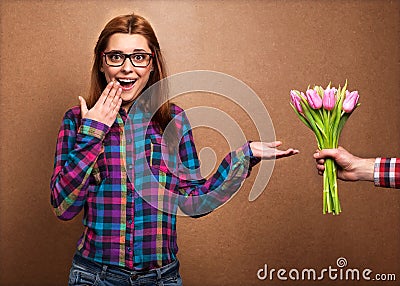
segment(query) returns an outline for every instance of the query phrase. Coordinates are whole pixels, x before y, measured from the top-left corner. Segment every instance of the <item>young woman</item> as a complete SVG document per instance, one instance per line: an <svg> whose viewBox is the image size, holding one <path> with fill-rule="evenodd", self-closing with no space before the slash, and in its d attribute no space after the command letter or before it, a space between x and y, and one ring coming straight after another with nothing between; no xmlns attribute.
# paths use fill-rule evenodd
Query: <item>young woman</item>
<svg viewBox="0 0 400 286"><path fill-rule="evenodd" d="M84 231L78 242L69 278L69 285L182 285L177 257L176 212L178 207L191 216L204 215L225 202L237 191L253 166L262 159L271 159L291 156L299 151L291 149L281 151L275 148L282 144L278 142L267 143L259 142L248 143L227 155L214 175L208 180L200 177L199 163L189 123L182 109L166 100L162 92L152 94L151 101L160 103L160 107L150 121L144 133L133 122L127 138L125 125L133 113L134 118L146 118L146 108L132 109L133 104L139 100L139 96L151 86L166 77L164 60L155 34L150 24L143 17L134 14L116 17L107 24L100 35L94 51L94 63L92 69L90 94L86 100L79 96L80 105L67 111L62 122L56 147L54 172L51 179L51 202L57 216L63 220L70 220L84 209L83 219ZM167 144L177 143L175 156L188 172L170 172L163 158L166 148L162 148L160 139L167 126L172 121L175 130ZM141 145L144 152L128 153L127 148L141 131L145 136ZM157 184L146 178L141 171L144 164L148 164Z"/></svg>

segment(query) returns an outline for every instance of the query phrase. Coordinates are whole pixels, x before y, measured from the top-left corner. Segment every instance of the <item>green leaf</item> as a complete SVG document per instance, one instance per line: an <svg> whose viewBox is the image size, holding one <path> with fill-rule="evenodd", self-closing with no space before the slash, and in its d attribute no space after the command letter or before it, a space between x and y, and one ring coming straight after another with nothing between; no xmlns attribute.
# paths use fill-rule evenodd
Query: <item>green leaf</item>
<svg viewBox="0 0 400 286"><path fill-rule="evenodd" d="M302 107L303 112L309 123L311 127L311 128L314 132L317 139L318 144L321 145L323 142L321 135L317 126L316 125L314 120L310 112L309 105L302 101L300 101L300 103Z"/></svg>
<svg viewBox="0 0 400 286"><path fill-rule="evenodd" d="M295 106L291 103L290 104L291 106L293 110L294 110L298 117L306 126L312 130L312 128L308 121L304 117L301 113L298 112Z"/></svg>

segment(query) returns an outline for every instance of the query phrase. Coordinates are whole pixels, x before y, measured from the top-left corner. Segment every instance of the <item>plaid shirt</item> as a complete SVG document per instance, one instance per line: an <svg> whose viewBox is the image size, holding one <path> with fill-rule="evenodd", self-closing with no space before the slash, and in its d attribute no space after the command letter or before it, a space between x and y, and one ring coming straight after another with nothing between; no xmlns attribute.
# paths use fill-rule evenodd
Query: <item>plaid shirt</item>
<svg viewBox="0 0 400 286"><path fill-rule="evenodd" d="M172 104L173 121L182 138L179 144L179 156L169 155L155 124L151 121L145 126L146 114L138 110L128 115L122 108L111 127L90 119L81 119L80 108L75 107L66 112L59 133L56 148L54 170L51 180L51 203L57 216L63 220L70 220L84 209L83 221L84 229L76 250L84 257L100 263L120 266L128 269L143 270L158 268L175 260L178 251L176 233L176 217L178 206L184 212L192 216L202 215L211 211L226 202L238 190L252 168L260 160L251 156L251 151L248 143L225 157L214 175L207 180L201 177L198 159L189 122L182 109Z"/></svg>
<svg viewBox="0 0 400 286"><path fill-rule="evenodd" d="M376 186L395 188L400 188L400 158L376 158L375 162L374 173L374 182Z"/></svg>

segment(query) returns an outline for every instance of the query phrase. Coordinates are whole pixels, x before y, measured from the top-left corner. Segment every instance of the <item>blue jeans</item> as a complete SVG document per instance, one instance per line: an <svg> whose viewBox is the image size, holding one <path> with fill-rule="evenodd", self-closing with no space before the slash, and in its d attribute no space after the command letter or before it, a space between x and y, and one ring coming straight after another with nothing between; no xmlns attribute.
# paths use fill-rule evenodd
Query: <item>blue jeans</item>
<svg viewBox="0 0 400 286"><path fill-rule="evenodd" d="M155 285L160 286L182 286L182 280L179 273L179 261L177 260L163 267L144 272L132 271L115 266L103 265L89 260L77 254L74 257L70 273L68 286L78 285L113 286L151 286Z"/></svg>

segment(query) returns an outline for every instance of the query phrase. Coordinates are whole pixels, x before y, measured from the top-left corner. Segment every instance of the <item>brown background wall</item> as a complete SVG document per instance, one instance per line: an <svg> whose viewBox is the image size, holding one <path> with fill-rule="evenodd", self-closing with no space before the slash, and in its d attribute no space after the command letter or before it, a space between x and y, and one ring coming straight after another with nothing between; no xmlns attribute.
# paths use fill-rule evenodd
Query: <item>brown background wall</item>
<svg viewBox="0 0 400 286"><path fill-rule="evenodd" d="M291 269L336 267L336 258L346 257L350 268L370 268L376 273L395 273L400 280L399 190L374 188L371 183L339 183L343 213L336 217L321 214L321 178L316 173L312 154L316 147L314 138L295 116L288 104L290 88L305 89L308 84L327 84L330 80L337 86L348 79L351 89L359 89L362 105L347 123L340 143L359 156L400 156L400 102L399 98L400 80L400 1L241 1L8 1L1 2L0 80L0 149L0 285L65 285L76 241L81 233L80 217L68 223L59 221L53 215L49 202L49 180L52 170L55 141L63 113L78 102L77 95L86 95L93 48L98 35L106 22L115 16L135 11L149 19L156 31L166 56L170 74L197 69L209 69L229 74L245 82L262 98L272 118L278 139L283 140L285 147L298 147L302 153L292 158L278 161L266 190L256 201L249 203L247 197L254 177L250 177L240 192L224 207L201 219L178 218L181 270L185 285L309 285L309 282L258 281L256 273L266 262L269 267ZM225 145L215 144L221 139L217 133L198 130L195 135L198 146L213 146L219 158L228 152ZM178 99L183 107L205 103L197 98ZM375 285L398 285L394 282L381 282ZM351 285L372 285L359 280ZM211 97L210 102L219 105L218 97ZM350 285L336 280L333 285ZM253 130L249 127L245 134L252 136ZM326 280L315 285L331 285ZM246 118L238 113L239 119L246 123Z"/></svg>

